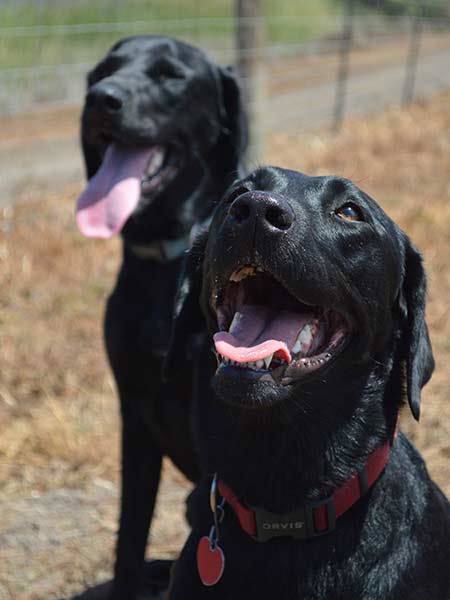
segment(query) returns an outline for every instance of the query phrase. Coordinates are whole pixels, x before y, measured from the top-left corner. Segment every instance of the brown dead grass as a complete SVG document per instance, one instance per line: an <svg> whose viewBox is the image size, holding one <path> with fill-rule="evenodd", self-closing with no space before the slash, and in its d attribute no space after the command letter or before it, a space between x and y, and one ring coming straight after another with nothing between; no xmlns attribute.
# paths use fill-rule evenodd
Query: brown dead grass
<svg viewBox="0 0 450 600"><path fill-rule="evenodd" d="M115 481L118 473L118 427L117 402L103 352L101 326L104 303L113 284L120 257L119 242L94 242L83 239L74 229L73 206L78 189L63 194L40 198L0 214L0 466L1 496L8 497L64 485L80 486L98 476ZM379 201L392 217L408 232L424 254L430 278L428 317L437 361L437 372L423 393L423 414L420 426L414 424L406 409L401 421L423 453L433 476L450 496L450 411L449 390L450 326L449 311L450 277L450 94L445 94L426 104L414 106L408 111L393 110L379 117L351 122L340 135L277 136L271 142L268 151L269 162L315 174L334 173L350 177Z"/></svg>
<svg viewBox="0 0 450 600"><path fill-rule="evenodd" d="M119 241L108 244L87 243L75 230L73 220L74 192L61 197L53 196L13 209L5 209L0 223L3 233L0 244L0 326L2 331L0 393L0 476L4 494L30 488L39 489L62 484L79 484L86 478L97 474L114 478L117 471L117 412L112 383L103 353L101 327L103 307L108 290L111 286L118 262Z"/></svg>

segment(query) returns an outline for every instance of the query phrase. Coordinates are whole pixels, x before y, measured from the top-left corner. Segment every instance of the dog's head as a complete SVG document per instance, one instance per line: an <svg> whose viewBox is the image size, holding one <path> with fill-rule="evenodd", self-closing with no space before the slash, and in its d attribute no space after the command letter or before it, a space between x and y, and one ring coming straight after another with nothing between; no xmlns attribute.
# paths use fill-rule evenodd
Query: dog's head
<svg viewBox="0 0 450 600"><path fill-rule="evenodd" d="M227 402L243 407L266 407L296 399L338 395L359 381L373 379L373 372L383 372L382 380L386 382L394 370L404 383L412 413L419 418L420 389L430 377L434 366L425 318L426 281L420 255L407 237L373 200L348 180L335 177L311 177L292 171L267 166L234 184L217 207L209 232L196 242L188 258L178 300L172 346L166 365L166 374L175 369L187 334L201 325L200 305L213 339L219 364L212 383L219 396Z"/></svg>
<svg viewBox="0 0 450 600"><path fill-rule="evenodd" d="M229 69L217 66L199 50L189 45L166 37L139 36L118 41L88 76L88 85L81 125L81 137L87 175L90 181L78 204L77 221L83 233L90 236L107 238L121 231L132 243L143 243L162 238L173 239L186 234L197 219L205 214L204 202L209 202L202 190L214 176L214 161L220 164L222 181L226 172L235 172L246 145L246 126L236 81Z"/></svg>

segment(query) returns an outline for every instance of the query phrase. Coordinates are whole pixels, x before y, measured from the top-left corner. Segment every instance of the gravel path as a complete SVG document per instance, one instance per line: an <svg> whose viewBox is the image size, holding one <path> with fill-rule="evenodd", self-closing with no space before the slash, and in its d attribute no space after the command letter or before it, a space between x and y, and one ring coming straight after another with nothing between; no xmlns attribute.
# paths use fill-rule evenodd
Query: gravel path
<svg viewBox="0 0 450 600"><path fill-rule="evenodd" d="M77 593L76 600L103 600L109 588L117 522L118 493L114 485L107 481L96 480L85 489L58 489L24 498L2 502L0 518L0 600L67 600ZM187 489L167 477L161 487L155 522L152 528L152 554L156 557L176 556L188 532L183 515ZM140 600L158 600L158 596L147 595ZM100 581L107 583L92 587Z"/></svg>

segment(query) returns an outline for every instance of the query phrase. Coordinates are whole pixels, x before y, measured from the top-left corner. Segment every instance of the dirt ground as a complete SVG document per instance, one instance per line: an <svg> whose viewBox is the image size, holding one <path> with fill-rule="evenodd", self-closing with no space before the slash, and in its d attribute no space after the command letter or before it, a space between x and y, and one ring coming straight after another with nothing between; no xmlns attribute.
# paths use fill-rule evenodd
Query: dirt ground
<svg viewBox="0 0 450 600"><path fill-rule="evenodd" d="M119 240L106 242L85 240L74 230L73 209L79 187L41 196L38 190L30 190L28 201L14 208L5 208L0 215L0 600L36 600L66 597L110 576L116 521L118 469L119 422L114 387L103 353L101 327L104 304L115 277L120 257ZM406 409L402 416L402 425L421 450L432 475L450 497L450 376L448 367L450 355L450 93L403 111L395 110L373 118L349 122L338 136L322 132L299 136L280 135L271 139L267 149L267 161L313 174L339 174L351 178L375 198L412 238L424 255L429 277L428 319L437 365L435 374L423 393L421 423L416 424ZM189 486L168 462L164 464L164 487L160 496L152 546L153 556L175 556L187 531L182 520L183 498Z"/></svg>

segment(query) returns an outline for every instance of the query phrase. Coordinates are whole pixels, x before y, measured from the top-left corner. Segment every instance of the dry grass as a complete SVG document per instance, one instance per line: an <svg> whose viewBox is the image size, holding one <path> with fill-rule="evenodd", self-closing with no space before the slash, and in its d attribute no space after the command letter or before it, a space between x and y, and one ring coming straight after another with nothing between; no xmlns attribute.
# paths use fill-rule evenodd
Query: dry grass
<svg viewBox="0 0 450 600"><path fill-rule="evenodd" d="M0 404L1 431L0 444L0 478L3 484L3 493L9 494L28 489L40 489L50 486L79 484L87 477L98 475L115 478L117 471L117 413L112 381L107 368L102 346L101 324L104 301L113 281L118 261L119 241L108 244L87 243L75 230L73 220L74 193L59 197L55 196L4 211L0 225L3 231L0 247L0 325L2 333L1 353Z"/></svg>
<svg viewBox="0 0 450 600"><path fill-rule="evenodd" d="M101 323L105 299L113 284L120 254L118 241L105 243L83 240L74 228L73 207L77 189L63 195L37 198L13 210L5 210L0 219L0 366L0 463L1 495L5 498L64 485L81 486L98 476L116 481L118 469L118 426L117 405L102 346ZM268 154L271 163L296 168L309 173L338 173L352 178L376 198L410 235L424 253L430 278L430 291L428 317L437 360L437 372L423 394L423 418L417 427L405 410L402 422L423 452L433 476L450 496L450 406L449 397L450 321L449 316L450 276L450 99L448 93L424 105L417 105L406 111L395 110L376 118L349 123L341 135L280 136L272 140Z"/></svg>

